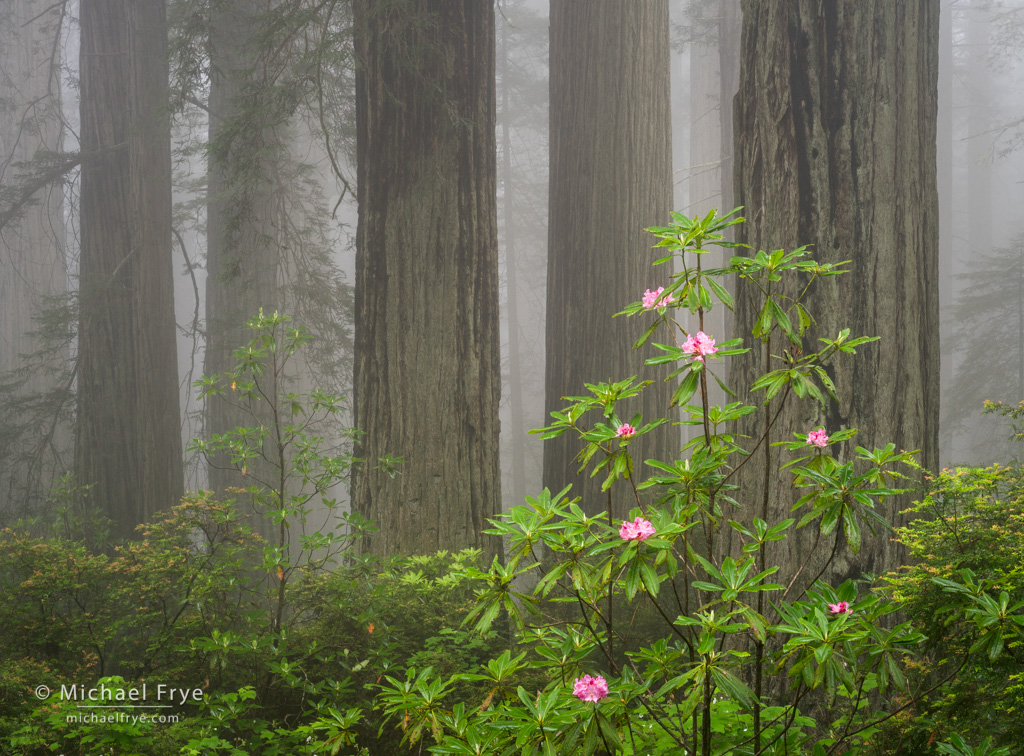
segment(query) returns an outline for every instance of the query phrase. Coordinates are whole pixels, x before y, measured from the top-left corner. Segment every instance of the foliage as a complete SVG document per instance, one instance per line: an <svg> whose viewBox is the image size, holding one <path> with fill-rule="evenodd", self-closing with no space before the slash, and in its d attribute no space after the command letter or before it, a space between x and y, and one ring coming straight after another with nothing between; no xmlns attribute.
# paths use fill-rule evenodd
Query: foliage
<svg viewBox="0 0 1024 756"><path fill-rule="evenodd" d="M76 337L77 295L43 297L33 321L36 328L25 335L38 347L32 354L19 356L18 368L0 373L0 460L3 464L0 478L5 494L0 500L0 525L8 525L20 518L46 511L46 493L57 480L65 468L74 409L73 370L70 357L72 344Z"/></svg>
<svg viewBox="0 0 1024 756"><path fill-rule="evenodd" d="M194 444L202 452L225 451L240 470L256 459L270 457L270 477L249 476L251 485L224 501L205 491L188 495L178 506L139 529L138 538L105 553L89 548L74 511L64 510L53 536L41 537L15 529L0 531L0 623L14 631L0 637L0 741L10 753L34 754L55 747L67 752L212 754L397 753L400 736L378 735L379 721L373 710L373 686L396 665L430 667L451 674L499 653L506 640L496 632L481 635L458 628L483 585L471 575L480 569L478 550L378 561L356 557L350 547L369 524L338 513L340 506L327 495L356 461L342 450L326 447L325 437L351 436L332 427L344 401L317 391L298 395L287 390L288 364L307 339L282 316L260 316L250 322L254 338L235 354L239 363L231 374L202 379L203 391L227 394L244 406L269 404L274 425L240 428ZM129 691L142 685L199 688L202 695L167 712L178 721L146 722L140 716L151 712L134 705L117 710L124 716L114 721L82 721L77 703L56 692L72 684ZM253 513L277 522L278 541L266 543L251 528ZM318 497L333 519L299 535ZM476 697L482 684L465 682L458 694ZM39 684L55 693L43 701L33 693ZM70 481L65 481L66 497L75 491Z"/></svg>
<svg viewBox="0 0 1024 756"><path fill-rule="evenodd" d="M301 319L318 339L304 357L317 385L339 391L351 369L353 293L334 257L346 241L332 220L350 186L342 168L349 153L354 154L354 72L350 10L345 3L294 1L259 3L177 0L169 6L172 107L184 134L183 156L189 171L191 158L202 154L209 170L191 190L192 200L177 208L179 228L201 230L208 200L216 203L224 238L207 239L207 248L219 247L219 267L226 277L206 283L251 308L275 302ZM276 273L272 294L244 290L238 277L239 262L266 248ZM206 102L211 94L219 106L211 129ZM343 188L336 201L332 178Z"/></svg>
<svg viewBox="0 0 1024 756"><path fill-rule="evenodd" d="M234 586L242 581L241 555L253 546L247 531L238 527L230 508L201 495L190 498L141 531L141 539L119 546L112 555L91 553L82 542L56 537L42 539L7 529L0 534L0 622L15 632L5 633L0 650L0 673L9 683L0 702L0 737L12 733L18 753L34 753L42 745L94 742L83 737L99 737L105 748L129 731L142 738L135 724L122 731L120 722L109 732L103 727L65 721L68 715L83 714L72 702L55 697L42 704L31 695L39 684L56 693L64 685L110 679L111 669L120 669L133 680L180 685L185 680L202 686L208 679L206 659L189 648L190 639L242 621ZM145 744L131 741L133 749Z"/></svg>
<svg viewBox="0 0 1024 756"><path fill-rule="evenodd" d="M817 277L840 274L840 266L814 263L804 248L734 257L727 269L703 270L701 255L709 245L733 247L721 233L740 219L710 213L701 220L674 213L671 226L650 228L679 268L669 283L626 308L624 314L654 317L637 346L664 328L672 337L647 364L668 366L667 380L679 379L672 401L703 433L687 445L688 457L670 461L648 460L645 480L630 453L631 442L667 420L618 416L618 403L645 389L636 379L589 385L540 432L547 439L570 431L580 440L579 466L602 479L602 489L626 485L638 504L621 524L608 513L589 517L565 489L554 494L546 490L499 518L488 532L504 538L508 562L474 575L488 584L467 620L483 632L499 617L509 617L520 644L467 675L416 669L387 677L379 701L411 745L429 739L432 754L662 753L855 753L888 716L878 703L889 697L917 698L905 671L908 658L925 638L909 623L895 619L899 604L867 581L832 586L803 573L809 561L786 575L768 560L769 548L800 528L813 527L829 563L843 548L857 554L865 537L887 527L877 503L903 490L895 486L912 455L887 446L873 451L852 445L855 430L812 429L790 441L772 436L772 420L787 401L836 399L827 364L872 339L843 332L810 345L813 319L800 300ZM708 333L688 333L671 317L679 307L696 314L699 324L713 303L731 307L732 296L716 279L731 273L761 291L762 305L751 331L772 369L751 385L765 397L763 406L710 406L707 388L715 360L745 351L741 338L718 344ZM759 492L737 491L731 480L738 467L761 459L745 451L732 429L737 418L760 412L763 426L754 446L780 445L791 453L778 470L765 458L764 481L786 474L803 492L791 517L737 502L762 500ZM949 618L980 628L986 643L968 652L998 655L1017 635L1024 613L968 578L950 581ZM487 697L469 702L452 700L452 687L466 679L488 683ZM546 673L546 684L534 690L515 684L514 675L531 668ZM722 549L727 528L740 536L735 552ZM798 279L797 296L785 295L782 279ZM802 715L816 702L823 705L817 722Z"/></svg>
<svg viewBox="0 0 1024 756"><path fill-rule="evenodd" d="M935 477L926 496L910 510L916 518L897 533L909 549L912 564L887 577L888 590L928 637L927 654L915 671L921 685L939 684L936 694L912 721L900 723L906 738L922 732L929 736L958 733L978 743L991 737L995 746L1014 747L1024 739L1024 723L1018 713L1024 710L1024 641L1018 635L1024 621L1019 613L1024 601L1024 467L995 465L987 468L960 468L943 470ZM963 670L952 679L945 679L958 664Z"/></svg>
<svg viewBox="0 0 1024 756"><path fill-rule="evenodd" d="M73 542L5 536L5 567L21 563L32 576L19 582L4 571L4 622L19 621L18 632L6 634L0 652L0 739L7 753L35 754L54 744L68 752L139 753L291 753L358 752L358 743L379 754L400 753L399 736L378 735L379 720L372 710L373 683L396 665L428 665L448 673L471 667L499 652L505 641L495 633L485 636L458 630L458 623L471 607L480 584L466 576L467 566L478 566L479 551L396 559L385 566L356 561L297 584L288 592L298 615L287 633L265 640L265 614L240 611L239 587L248 581L244 553L255 546L241 525L220 541L241 538L245 543L234 554L225 549L193 559L172 556L168 542L190 537L189 523L177 511L113 558L91 556ZM120 709L121 720L90 723L76 718L82 711L55 693L74 682L125 690L142 685L199 686L205 691L200 704L174 708L175 721L138 722L131 718L152 712L136 708ZM151 607L163 604L180 611L173 628L159 634ZM210 520L221 516L224 506L207 498L182 505L192 514L208 510ZM190 605L178 607L179 588L190 581L195 585ZM31 618L45 591L53 605L48 615ZM128 671L124 676L101 676L113 660ZM48 701L37 701L32 691L40 684L54 692ZM82 601L82 610L57 591L63 580L69 596ZM88 631L98 626L114 628L98 639ZM479 687L466 683L464 696L477 696ZM182 575L167 581L167 564ZM191 568L176 564L184 558Z"/></svg>
<svg viewBox="0 0 1024 756"><path fill-rule="evenodd" d="M983 406L983 414L997 414L1007 418L1012 432L1008 440L1016 442L1024 443L1024 427L1019 422L1024 419L1024 399L1015 406L1009 406L1001 402L986 401Z"/></svg>

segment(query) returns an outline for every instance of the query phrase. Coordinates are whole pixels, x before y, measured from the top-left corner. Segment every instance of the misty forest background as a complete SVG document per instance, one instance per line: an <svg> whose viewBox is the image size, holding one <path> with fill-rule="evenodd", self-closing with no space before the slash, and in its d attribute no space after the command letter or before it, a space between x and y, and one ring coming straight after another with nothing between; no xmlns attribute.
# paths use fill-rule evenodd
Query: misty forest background
<svg viewBox="0 0 1024 756"><path fill-rule="evenodd" d="M2 20L1 370L3 374L0 509L6 523L42 511L57 478L72 471L93 506L114 519L118 538L190 489L224 490L234 479L183 447L238 424L222 401L199 401L195 381L230 369L232 351L249 340L243 323L260 311L285 313L316 338L305 362L290 375L298 391L315 386L349 397L361 458L401 457L401 476L356 475L352 501L382 525L385 551L419 551L477 543L469 523L569 478L566 450L527 434L588 381L628 376L628 356L606 353L626 325L609 317L656 283L645 227L663 222L671 208L692 216L745 203L748 238L768 248L806 243L870 271L871 251L805 219L785 218L773 229L736 186L736 145L743 149L748 94L740 93L741 17L739 2L676 2L652 9L659 32L640 50L618 51L608 39L568 51L593 78L573 84L571 64L550 65L545 3L498 3L495 40L482 40L467 76L489 78L493 43L495 92L481 92L481 119L494 109L496 147L454 141L445 154L438 113L416 114L392 87L427 88L414 49L382 46L395 70L366 68L371 108L402 100L404 112L369 114L363 141L357 137L358 50L352 48L353 9L346 4L177 2L137 19L116 3L94 3L96 28L75 4L5 2ZM983 400L1015 402L1024 394L1024 228L1019 227L1024 124L1019 98L1021 10L1012 3L962 1L943 5L937 43L937 101L912 108L923 120L891 139L937 137L938 213L931 211L926 188L873 183L869 203L896 207L921 237L891 236L909 276L923 272L919 302L893 288L876 306L874 333L890 341L912 324L929 362L941 354L941 374L920 385L923 416L899 438L930 462L987 464L1016 453L1003 424L980 414ZM864 172L873 157L839 145L867 108L903 107L930 92L902 92L894 81L860 96L853 81L840 81L852 109L831 114L834 134L780 136L776 160L820 162L812 137L831 143ZM488 208L433 208L417 199L389 232L399 195L431 198L437 188L415 186L415 159L470 171ZM472 218L458 255L435 215ZM885 366L857 381L859 393L888 395ZM771 180L790 184L798 205L816 191L791 170ZM357 250L357 195L364 205L362 263ZM378 125L404 117L388 144ZM439 521L464 519L448 533Z"/></svg>
<svg viewBox="0 0 1024 756"><path fill-rule="evenodd" d="M1016 0L825 3L820 14L801 3L722 0L553 1L448 2L298 0L5 0L0 6L0 526L81 536L98 552L109 551L193 490L234 498L253 530L271 541L285 531L249 487L273 488L280 470L268 450L246 458L215 442L240 427L273 425L270 401L247 413L235 351L254 338L246 320L283 313L312 338L274 377L302 397L316 390L346 398L321 447L362 460L316 490L300 531L309 536L344 511L377 523L354 549L380 558L475 547L496 555L501 540L481 534L488 519L542 490L573 485L588 512L603 510L599 482L576 476L576 439L530 435L588 383L635 376L639 320L611 316L668 280L644 228L667 223L672 209L691 217L744 206L734 240L767 250L808 244L821 262L851 261L851 275L822 284L815 294L816 336L877 335L852 364L836 367L837 405L781 420L778 431L862 429L857 443L917 450L924 469L1016 461L1021 446L1002 417L981 413L986 400L1014 407L1024 396L1024 5ZM882 537L836 573L845 576L894 568L906 555ZM735 313L712 308L702 328L722 341L749 331L754 305L739 297ZM693 428L668 424L643 437L636 457L676 458ZM744 387L767 368L751 355L719 373L744 400L757 403ZM635 407L646 417L670 416L671 385L658 382ZM725 265L729 255L715 250L705 265Z"/></svg>

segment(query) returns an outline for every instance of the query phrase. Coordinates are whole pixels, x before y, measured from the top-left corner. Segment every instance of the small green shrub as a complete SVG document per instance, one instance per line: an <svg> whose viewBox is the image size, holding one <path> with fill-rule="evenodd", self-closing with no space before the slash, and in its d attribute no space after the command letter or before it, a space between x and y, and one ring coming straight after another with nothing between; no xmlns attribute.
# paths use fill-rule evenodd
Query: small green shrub
<svg viewBox="0 0 1024 756"><path fill-rule="evenodd" d="M900 736L889 734L889 740L938 741L957 733L978 744L991 737L995 746L1018 747L1024 740L1024 642L1014 629L1024 624L1016 610L1024 600L1024 467L995 465L987 468L948 468L935 477L926 496L909 511L916 518L897 533L909 550L912 563L887 578L888 591L928 638L926 655L913 667L921 686L940 685L915 717L899 723Z"/></svg>

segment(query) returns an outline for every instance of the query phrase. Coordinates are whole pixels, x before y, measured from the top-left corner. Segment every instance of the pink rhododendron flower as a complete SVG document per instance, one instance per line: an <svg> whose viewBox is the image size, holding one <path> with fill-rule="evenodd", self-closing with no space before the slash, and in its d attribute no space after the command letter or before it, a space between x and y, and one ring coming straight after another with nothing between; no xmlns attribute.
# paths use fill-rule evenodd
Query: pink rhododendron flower
<svg viewBox="0 0 1024 756"><path fill-rule="evenodd" d="M591 677L589 674L574 681L574 695L583 701L596 702L609 695L609 688L605 679L601 676L597 676Z"/></svg>
<svg viewBox="0 0 1024 756"><path fill-rule="evenodd" d="M824 448L828 445L829 438L822 427L809 433L807 439L807 445L814 445L820 448Z"/></svg>
<svg viewBox="0 0 1024 756"><path fill-rule="evenodd" d="M852 614L853 610L850 608L849 603L845 601L842 601L836 604L828 604L829 608L831 614Z"/></svg>
<svg viewBox="0 0 1024 756"><path fill-rule="evenodd" d="M712 355L716 353L718 349L715 345L715 340L700 330L695 336L691 335L682 346L682 350L686 353L695 355L695 359L704 364L704 357Z"/></svg>
<svg viewBox="0 0 1024 756"><path fill-rule="evenodd" d="M636 434L636 428L627 423L620 424L616 431L616 437L623 439L627 439L630 438Z"/></svg>
<svg viewBox="0 0 1024 756"><path fill-rule="evenodd" d="M676 300L673 295L661 296L665 287L660 287L655 291L647 289L642 299L642 304L645 309L652 309L658 307L664 307Z"/></svg>
<svg viewBox="0 0 1024 756"><path fill-rule="evenodd" d="M643 541L656 533L655 529L651 522L639 516L632 522L624 521L620 529L620 537L624 540L632 540Z"/></svg>

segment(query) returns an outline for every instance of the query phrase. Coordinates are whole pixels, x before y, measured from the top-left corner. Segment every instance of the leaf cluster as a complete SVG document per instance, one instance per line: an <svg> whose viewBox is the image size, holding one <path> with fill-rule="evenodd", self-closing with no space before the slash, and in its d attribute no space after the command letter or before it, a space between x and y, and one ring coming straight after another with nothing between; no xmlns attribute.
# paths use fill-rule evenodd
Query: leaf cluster
<svg viewBox="0 0 1024 756"><path fill-rule="evenodd" d="M479 668L494 687L473 709L448 695L460 677L421 669L388 678L380 697L393 721L416 723L412 742L431 736L433 753L586 753L606 752L771 753L810 751L819 754L855 753L890 714L872 706L885 697L916 700L907 666L926 637L911 622L894 620L900 604L865 580L833 586L804 573L813 553L787 575L768 560L769 550L801 528L812 528L828 563L844 551L857 554L867 533L889 528L877 505L901 491L902 469L914 456L891 445L871 450L851 444L855 429L834 432L821 450L799 435L792 441L773 440L768 410L736 402L718 408L707 401L707 379L712 359L746 352L742 339L726 341L702 362L679 341L688 334L673 315L681 308L699 316L712 306L733 306L731 293L715 279L732 273L764 297L752 332L754 347L770 350L776 333L791 347L773 358L783 365L753 382L773 407L802 398L826 405L836 392L823 366L873 339L842 332L805 355L804 340L814 321L801 302L813 280L843 271L808 259L806 248L734 257L728 269L705 270L700 263L707 246L739 246L723 240L723 231L740 220L734 214L691 219L674 212L671 225L650 229L677 265L655 308L634 301L620 315L653 318L637 346L665 328L676 343L657 344L663 354L647 362L667 367L667 380L681 379L673 399L686 421L704 430L676 460L633 460L631 443L666 420L633 416L628 422L636 431L622 435L618 403L645 390L636 378L587 385L588 395L570 397L541 432L543 439L570 433L580 440L579 469L603 478L602 490L625 485L637 502L621 527L611 513L588 515L567 488L556 493L545 490L498 518L487 532L504 540L507 558L476 575L484 585L466 622L482 633L504 616L516 630L517 648ZM766 421L756 445L775 444L789 452L777 468L765 470L766 482L785 475L802 494L789 517L759 516L742 504L756 498L732 482L737 468L751 462L735 428L741 417L761 412ZM574 680L598 672L608 680L610 695L595 705L573 696ZM1010 625L1023 618L1016 607L977 588L977 613L1000 613ZM547 680L535 693L513 684L508 676L527 667L543 672ZM800 710L812 698L830 704L830 720L810 721ZM625 525L641 517L654 535L633 538ZM795 297L779 284L789 277L804 283ZM730 552L715 546L732 541Z"/></svg>

